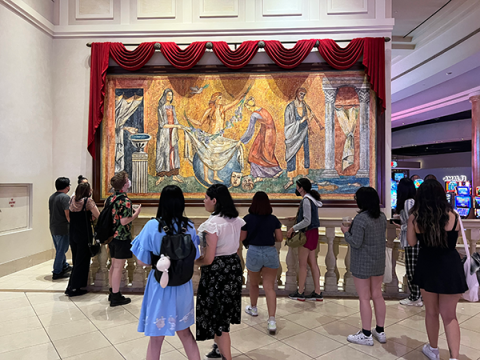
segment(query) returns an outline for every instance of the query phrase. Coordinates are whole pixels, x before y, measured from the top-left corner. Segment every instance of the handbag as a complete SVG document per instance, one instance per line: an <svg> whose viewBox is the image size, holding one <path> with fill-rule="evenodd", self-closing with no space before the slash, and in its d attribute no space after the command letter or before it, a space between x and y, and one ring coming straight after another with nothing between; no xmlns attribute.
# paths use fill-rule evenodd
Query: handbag
<svg viewBox="0 0 480 360"><path fill-rule="evenodd" d="M385 252L385 270L383 278L383 283L387 284L392 282L392 248L386 247Z"/></svg>
<svg viewBox="0 0 480 360"><path fill-rule="evenodd" d="M82 210L85 214L86 223L88 236L89 237L88 241L88 245L91 256L91 257L95 257L100 251L101 247L99 240L96 240L94 236L89 234L93 234L92 230L92 226L91 222L88 217L88 214L86 210L86 206L88 199L86 198L85 197L83 209Z"/></svg>
<svg viewBox="0 0 480 360"><path fill-rule="evenodd" d="M293 236L289 238L286 239L286 245L292 248L296 248L302 246L306 243L307 239L305 232L304 232L300 230L300 231L295 232Z"/></svg>
<svg viewBox="0 0 480 360"><path fill-rule="evenodd" d="M470 256L470 252L466 237L464 226L459 214L455 211L457 214L460 224L461 230L466 256L466 260L463 265L467 283L468 289L462 296L466 301L475 302L479 301L479 282L476 273L471 271L472 263L472 257Z"/></svg>

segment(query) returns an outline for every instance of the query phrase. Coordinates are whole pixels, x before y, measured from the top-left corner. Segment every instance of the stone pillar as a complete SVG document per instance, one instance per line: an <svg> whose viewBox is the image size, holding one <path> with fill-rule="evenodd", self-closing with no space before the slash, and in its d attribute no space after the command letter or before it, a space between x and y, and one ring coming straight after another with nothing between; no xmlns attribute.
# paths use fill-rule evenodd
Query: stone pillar
<svg viewBox="0 0 480 360"><path fill-rule="evenodd" d="M144 152L134 152L132 155L132 193L148 193L148 154Z"/></svg>
<svg viewBox="0 0 480 360"><path fill-rule="evenodd" d="M472 157L472 178L473 192L477 188L475 187L480 186L480 93L478 92L471 95L470 100L472 107L472 147L471 151Z"/></svg>
<svg viewBox="0 0 480 360"><path fill-rule="evenodd" d="M334 251L335 227L326 227L326 235L328 246L327 254L326 255L325 260L327 271L324 276L325 281L324 282L324 288L325 292L338 292L338 281L337 276L335 272L336 261Z"/></svg>
<svg viewBox="0 0 480 360"><path fill-rule="evenodd" d="M370 89L362 87L363 88L357 88L355 89L358 95L360 104L359 108L360 126L360 168L355 176L360 177L368 178L369 176L370 163L369 146L370 146L369 139L370 132L369 123L369 111L370 93Z"/></svg>
<svg viewBox="0 0 480 360"><path fill-rule="evenodd" d="M321 176L324 178L339 178L338 172L335 169L335 111L334 107L338 88L331 86L326 76L323 81L323 89L325 96L325 169Z"/></svg>

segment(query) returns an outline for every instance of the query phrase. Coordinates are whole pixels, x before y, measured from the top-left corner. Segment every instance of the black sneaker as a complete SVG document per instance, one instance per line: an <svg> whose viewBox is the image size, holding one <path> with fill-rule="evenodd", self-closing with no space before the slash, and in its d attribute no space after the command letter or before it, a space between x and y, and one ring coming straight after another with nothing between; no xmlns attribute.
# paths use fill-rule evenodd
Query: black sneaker
<svg viewBox="0 0 480 360"><path fill-rule="evenodd" d="M298 289L295 293L289 294L289 298L293 300L304 301L306 300L304 293L299 294Z"/></svg>
<svg viewBox="0 0 480 360"><path fill-rule="evenodd" d="M56 280L60 279L69 278L70 276L70 272L64 273L66 272L62 272L58 274L53 273L52 278L52 280Z"/></svg>
<svg viewBox="0 0 480 360"><path fill-rule="evenodd" d="M222 357L218 348L217 344L214 343L211 351L207 354L206 354L205 358L208 359L214 359L216 358L221 359Z"/></svg>
<svg viewBox="0 0 480 360"><path fill-rule="evenodd" d="M65 273L69 273L71 272L73 268L72 266L68 265L68 266L64 268L62 272Z"/></svg>
<svg viewBox="0 0 480 360"><path fill-rule="evenodd" d="M80 296L88 293L88 291L83 289L67 289L65 292L65 294L69 297L71 297Z"/></svg>
<svg viewBox="0 0 480 360"><path fill-rule="evenodd" d="M322 291L320 294L315 293L315 291L314 290L311 294L306 296L306 300L309 301L323 301L323 295Z"/></svg>
<svg viewBox="0 0 480 360"><path fill-rule="evenodd" d="M109 288L108 302L109 301L111 301L112 293L112 288Z"/></svg>
<svg viewBox="0 0 480 360"><path fill-rule="evenodd" d="M111 294L110 307L114 307L116 306L129 304L131 301L131 299L123 296L120 291L117 293L113 293Z"/></svg>

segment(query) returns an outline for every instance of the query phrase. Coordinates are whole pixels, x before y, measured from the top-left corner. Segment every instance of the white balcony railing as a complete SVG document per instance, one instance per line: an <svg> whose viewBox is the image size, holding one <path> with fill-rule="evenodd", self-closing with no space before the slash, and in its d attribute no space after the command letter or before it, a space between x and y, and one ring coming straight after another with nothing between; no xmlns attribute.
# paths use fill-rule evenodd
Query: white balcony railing
<svg viewBox="0 0 480 360"><path fill-rule="evenodd" d="M322 277L321 285L325 296L357 296L350 268L350 248L345 241L340 229L341 219L320 218L319 244L316 251ZM277 284L277 294L281 296L295 291L297 287L298 259L297 250L286 247L283 242L275 244L281 261L281 266L278 271ZM402 276L400 282L397 276L397 262L401 251L397 237L397 229L389 223L386 235L387 247L393 248L392 265L392 282L384 285L384 296L392 298L405 297L408 291L406 276ZM146 280L152 267L137 266L135 257L127 260L122 279L121 291L126 293L131 292L142 293L146 284ZM102 246L101 252L93 258L90 270L90 289L96 291L108 291L108 272L110 261L107 246ZM477 243L480 247L480 220L463 220L471 253L477 251ZM133 224L133 232L136 236L150 218L140 216ZM309 292L313 291L313 282L309 268L305 290ZM200 269L196 267L193 278L194 290L197 289L200 276ZM457 243L457 249L463 257L464 249L463 241L460 237ZM192 217L196 227L207 219L204 217ZM289 228L294 222L285 219L279 218L282 223ZM249 283L247 273L244 271L245 284ZM243 249L242 264L247 250ZM248 286L245 285L244 294L248 294ZM403 270L399 273L404 274Z"/></svg>

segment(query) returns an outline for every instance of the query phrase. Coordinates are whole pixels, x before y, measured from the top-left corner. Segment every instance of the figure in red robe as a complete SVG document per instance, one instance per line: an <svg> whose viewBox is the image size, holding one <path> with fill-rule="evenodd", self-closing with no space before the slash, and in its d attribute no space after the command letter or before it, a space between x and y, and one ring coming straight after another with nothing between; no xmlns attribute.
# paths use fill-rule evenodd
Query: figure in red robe
<svg viewBox="0 0 480 360"><path fill-rule="evenodd" d="M251 175L255 178L254 182L263 181L264 178L276 178L280 176L283 171L280 167L275 155L276 137L276 128L272 116L266 109L256 106L254 97L250 97L245 103L245 107L252 112L249 125L245 133L241 138L240 141L245 144L249 142L255 133L255 127L256 123L260 123L260 129L254 141L249 154L248 159L251 169Z"/></svg>

